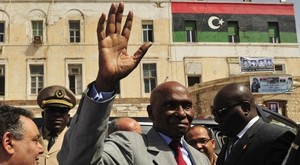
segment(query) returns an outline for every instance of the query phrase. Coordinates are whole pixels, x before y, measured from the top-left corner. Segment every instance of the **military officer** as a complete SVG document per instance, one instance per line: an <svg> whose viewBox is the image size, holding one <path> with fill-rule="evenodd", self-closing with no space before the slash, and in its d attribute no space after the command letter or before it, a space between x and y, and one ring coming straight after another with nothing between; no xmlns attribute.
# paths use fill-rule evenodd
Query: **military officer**
<svg viewBox="0 0 300 165"><path fill-rule="evenodd" d="M41 142L44 148L44 153L39 156L39 165L59 165L56 157L62 145L63 137L67 129L67 126L69 122L70 116L69 112L76 104L76 100L75 96L72 91L69 90L62 86L57 85L53 85L45 88L40 91L37 98L37 102L40 107L43 111L42 110L43 126L39 129L42 136Z"/></svg>

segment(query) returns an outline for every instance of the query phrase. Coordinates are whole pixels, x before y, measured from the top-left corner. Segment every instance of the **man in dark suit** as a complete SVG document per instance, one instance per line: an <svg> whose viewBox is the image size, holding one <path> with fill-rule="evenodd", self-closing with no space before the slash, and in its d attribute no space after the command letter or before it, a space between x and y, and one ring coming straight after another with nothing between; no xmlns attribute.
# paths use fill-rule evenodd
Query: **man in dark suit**
<svg viewBox="0 0 300 165"><path fill-rule="evenodd" d="M233 83L227 85L218 92L214 98L213 109L212 111L215 117L215 121L219 124L220 129L224 134L228 136L228 141L223 146L217 160L217 165L279 165L282 163L295 136L294 134L285 128L269 124L260 119L257 113L256 106L253 95L248 88L240 84Z"/></svg>
<svg viewBox="0 0 300 165"><path fill-rule="evenodd" d="M90 84L86 93L81 100L77 113L72 120L70 127L65 136L62 148L58 156L59 164L62 165L113 164L124 165L132 164L137 165L157 164L164 165L180 164L209 165L209 161L205 154L201 153L188 144L183 138L184 135L188 130L192 122L194 113L192 105L191 97L186 87L177 82L172 81L164 83L156 87L152 92L150 98L150 104L147 108L148 113L153 122L153 128L146 134L141 134L133 132L117 131L106 138L106 131L110 113L115 95L114 91L116 84L134 70L151 45L151 43L144 43L132 57L127 54L127 49L128 41L132 24L133 14L129 11L122 33L121 30L121 21L125 4L121 3L117 6L112 3L109 13L105 30L104 26L106 18L105 14L101 15L98 25L99 61L99 66L98 75L95 82ZM170 143L176 145L176 150L171 149Z"/></svg>

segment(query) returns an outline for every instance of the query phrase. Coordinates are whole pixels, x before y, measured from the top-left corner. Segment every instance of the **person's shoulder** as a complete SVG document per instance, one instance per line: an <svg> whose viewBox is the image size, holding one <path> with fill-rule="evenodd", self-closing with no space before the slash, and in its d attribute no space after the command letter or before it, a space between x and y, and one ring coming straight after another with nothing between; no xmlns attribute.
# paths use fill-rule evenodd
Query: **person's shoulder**
<svg viewBox="0 0 300 165"><path fill-rule="evenodd" d="M289 129L283 126L277 125L276 124L264 123L263 127L262 128L261 132L267 136L269 135L270 136L277 137L285 135L286 136L293 138L295 137L295 134Z"/></svg>

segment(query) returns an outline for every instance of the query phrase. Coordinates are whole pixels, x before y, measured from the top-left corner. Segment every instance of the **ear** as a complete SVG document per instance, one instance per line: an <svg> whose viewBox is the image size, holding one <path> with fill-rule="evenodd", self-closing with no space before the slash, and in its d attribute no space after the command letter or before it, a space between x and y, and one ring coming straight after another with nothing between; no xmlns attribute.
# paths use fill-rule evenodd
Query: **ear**
<svg viewBox="0 0 300 165"><path fill-rule="evenodd" d="M212 137L211 142L213 146L214 149L215 147L215 141Z"/></svg>
<svg viewBox="0 0 300 165"><path fill-rule="evenodd" d="M71 117L69 113L68 112L67 123L71 122L70 121L70 117Z"/></svg>
<svg viewBox="0 0 300 165"><path fill-rule="evenodd" d="M149 117L153 122L153 118L152 109L151 105L148 105L147 108L147 112Z"/></svg>
<svg viewBox="0 0 300 165"><path fill-rule="evenodd" d="M2 143L3 149L6 153L10 155L14 153L14 147L13 149L14 144L13 146L14 140L13 135L9 132L5 132L1 140L3 141L1 141Z"/></svg>

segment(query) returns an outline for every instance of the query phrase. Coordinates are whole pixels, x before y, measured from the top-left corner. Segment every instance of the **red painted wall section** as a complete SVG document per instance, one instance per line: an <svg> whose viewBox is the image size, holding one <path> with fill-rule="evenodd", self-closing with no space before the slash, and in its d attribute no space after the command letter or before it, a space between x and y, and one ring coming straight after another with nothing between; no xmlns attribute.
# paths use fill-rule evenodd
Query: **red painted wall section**
<svg viewBox="0 0 300 165"><path fill-rule="evenodd" d="M269 4L241 3L223 3L203 2L172 2L172 12L173 14L178 13L190 13L197 14L197 13L201 14L205 13L208 14L212 13L213 14L251 14L272 15L288 15L293 16L294 14L294 9L293 4Z"/></svg>

